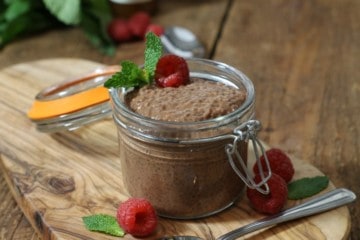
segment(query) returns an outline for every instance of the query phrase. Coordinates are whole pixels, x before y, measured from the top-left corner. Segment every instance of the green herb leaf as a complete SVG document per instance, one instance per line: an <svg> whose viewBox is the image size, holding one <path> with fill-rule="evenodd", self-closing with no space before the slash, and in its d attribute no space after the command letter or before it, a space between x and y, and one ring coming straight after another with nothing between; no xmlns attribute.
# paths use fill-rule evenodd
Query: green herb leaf
<svg viewBox="0 0 360 240"><path fill-rule="evenodd" d="M119 87L123 87L128 88L142 85L146 83L146 82L143 70L140 68L134 63L130 61L124 61L120 64L122 68L120 72L115 73L112 77L105 82L104 86L108 88L112 87L116 88Z"/></svg>
<svg viewBox="0 0 360 240"><path fill-rule="evenodd" d="M47 9L54 15L62 22L68 25L75 25L79 23L80 22L81 12L81 1L79 0L61 0L63 1L55 0L43 0L44 3Z"/></svg>
<svg viewBox="0 0 360 240"><path fill-rule="evenodd" d="M11 21L15 19L23 14L27 12L31 9L31 5L29 1L27 0L15 0L17 1L12 1L11 3L6 10L4 14L4 19L7 21Z"/></svg>
<svg viewBox="0 0 360 240"><path fill-rule="evenodd" d="M146 40L145 59L144 69L140 68L134 63L130 61L123 61L121 64L122 68L121 71L116 73L109 78L103 85L107 88L116 88L123 87L125 88L143 86L141 85L149 84L153 81L156 65L158 61L162 54L162 46L160 38L151 32L146 35Z"/></svg>
<svg viewBox="0 0 360 240"><path fill-rule="evenodd" d="M295 200L306 198L314 195L325 189L328 185L329 181L328 177L324 176L315 176L317 177L307 178L303 178L292 182L288 184L288 199Z"/></svg>
<svg viewBox="0 0 360 240"><path fill-rule="evenodd" d="M38 1L20 0L0 0L0 48L4 46L11 41L30 33L34 33L40 30L44 30L50 28L62 27L65 25L77 26L81 27L91 43L103 53L109 55L114 55L116 48L115 44L109 36L107 32L107 27L112 18L112 14L108 0L42 0Z"/></svg>
<svg viewBox="0 0 360 240"><path fill-rule="evenodd" d="M1 25L0 43L0 47L2 47L7 43L11 41L21 34L23 32L24 32L27 27L28 23L28 18L24 16L20 16L9 22L3 25Z"/></svg>
<svg viewBox="0 0 360 240"><path fill-rule="evenodd" d="M120 227L115 217L109 215L103 214L98 214L94 215L86 216L82 218L86 228L91 231L96 231L101 232L115 236L121 237L125 235L125 234L124 230Z"/></svg>
<svg viewBox="0 0 360 240"><path fill-rule="evenodd" d="M82 13L81 20L79 25L83 30L85 34L91 43L95 46L102 52L107 55L111 56L115 54L116 48L115 44L109 36L107 32L107 28L109 23L112 19L111 9L107 0L89 0L85 1L82 1Z"/></svg>
<svg viewBox="0 0 360 240"><path fill-rule="evenodd" d="M145 62L144 66L146 74L148 79L152 79L154 78L154 74L156 67L156 65L158 61L162 54L162 46L160 38L155 35L154 33L150 32L150 33L146 35L146 41L145 58Z"/></svg>
<svg viewBox="0 0 360 240"><path fill-rule="evenodd" d="M28 33L32 33L40 31L53 27L64 26L55 18L50 16L50 14L46 11L41 11L36 7L32 7L30 11L24 13L10 21L0 24L0 48L4 46L11 41Z"/></svg>

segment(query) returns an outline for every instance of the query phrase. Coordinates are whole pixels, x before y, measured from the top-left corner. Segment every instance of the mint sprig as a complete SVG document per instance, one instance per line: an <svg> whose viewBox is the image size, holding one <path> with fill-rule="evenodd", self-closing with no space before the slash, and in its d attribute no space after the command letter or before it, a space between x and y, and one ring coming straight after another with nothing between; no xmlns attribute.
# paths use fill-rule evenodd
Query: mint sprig
<svg viewBox="0 0 360 240"><path fill-rule="evenodd" d="M115 236L122 237L125 235L125 231L120 227L115 217L111 216L112 215L100 214L95 214L97 215L93 215L82 217L84 223L86 228L91 231L95 231L104 233Z"/></svg>
<svg viewBox="0 0 360 240"><path fill-rule="evenodd" d="M90 42L105 54L112 55L115 53L116 47L114 43L110 38L107 32L107 27L112 18L110 6L107 0L43 0L37 1L15 0L0 1L0 48L4 47L8 43L26 35L37 33L44 30L67 26L75 26L81 28Z"/></svg>
<svg viewBox="0 0 360 240"><path fill-rule="evenodd" d="M288 184L288 199L295 200L306 198L314 195L325 189L328 185L329 181L328 177L324 176L315 176L317 177L308 178L310 177L303 178L292 182Z"/></svg>
<svg viewBox="0 0 360 240"><path fill-rule="evenodd" d="M144 85L149 84L153 81L156 65L158 61L162 54L162 46L160 38L150 31L146 36L146 46L144 56L144 68L141 68L137 65L131 61L127 60L121 62L121 70L113 75L104 83L104 87L109 88L117 88L122 87L126 88L143 86Z"/></svg>

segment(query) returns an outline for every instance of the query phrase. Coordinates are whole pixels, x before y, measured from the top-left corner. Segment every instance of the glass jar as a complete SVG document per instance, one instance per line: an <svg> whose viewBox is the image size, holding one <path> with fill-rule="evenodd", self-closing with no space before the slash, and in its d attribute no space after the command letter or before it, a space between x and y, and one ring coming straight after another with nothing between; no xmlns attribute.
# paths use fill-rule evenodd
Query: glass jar
<svg viewBox="0 0 360 240"><path fill-rule="evenodd" d="M246 98L243 104L237 109L229 114L208 120L193 122L176 122L155 120L140 115L129 109L125 102L125 96L132 89L110 89L110 97L112 104L114 121L117 127L120 152L120 159L124 185L132 197L142 197L148 199L153 205L160 216L179 219L190 219L204 217L220 212L233 204L242 196L247 177L245 171L247 159L247 139L238 128L251 121L254 115L255 90L252 83L243 73L232 67L223 63L204 59L187 59L191 77L220 82L246 91Z"/></svg>

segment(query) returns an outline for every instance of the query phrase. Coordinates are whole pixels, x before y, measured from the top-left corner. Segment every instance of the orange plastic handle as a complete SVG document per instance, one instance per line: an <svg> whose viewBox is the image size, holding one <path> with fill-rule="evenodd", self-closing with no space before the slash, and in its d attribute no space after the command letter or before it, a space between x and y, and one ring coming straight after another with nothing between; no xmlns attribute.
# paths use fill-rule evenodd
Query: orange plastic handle
<svg viewBox="0 0 360 240"><path fill-rule="evenodd" d="M36 99L27 114L28 117L32 120L42 120L59 116L64 114L68 114L92 106L105 102L109 100L109 94L108 89L102 86L98 86L75 94L59 98L50 100L46 100ZM48 88L50 91L43 90L40 94L47 96L51 95L62 90L66 89L66 87L72 86L82 82L90 80L96 77L102 76L111 75L115 73L121 69L117 66L110 66L105 68L87 75L56 86Z"/></svg>

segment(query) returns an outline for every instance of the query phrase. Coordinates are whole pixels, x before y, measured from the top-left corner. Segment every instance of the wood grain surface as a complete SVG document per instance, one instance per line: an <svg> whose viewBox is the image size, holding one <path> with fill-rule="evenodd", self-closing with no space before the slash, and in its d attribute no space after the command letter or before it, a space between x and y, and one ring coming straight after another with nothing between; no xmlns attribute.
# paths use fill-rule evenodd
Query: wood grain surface
<svg viewBox="0 0 360 240"><path fill-rule="evenodd" d="M0 131L2 136L12 136L7 138L3 138L0 143L1 159L1 167L11 190L18 204L32 225L43 239L112 239L104 235L87 231L82 222L81 217L93 214L102 213L115 215L118 204L129 197L122 183L117 141L117 131L112 119L108 118L91 125L83 127L75 131L68 131L49 134L38 132L26 115L27 110L31 106L34 94L51 83L55 83L73 76L88 72L100 65L89 61L70 59L56 59L32 62L16 65L0 72L1 86L0 95L4 96L8 103L1 106L0 114L1 119L8 119L0 123ZM247 199L243 198L236 206L218 215L195 221L180 221L160 219L158 230L150 239L167 235L197 235L206 239L212 239L236 227L257 219L262 216L250 208ZM254 239L276 238L281 235L289 237L298 236L306 237L310 232L318 239L345 239L348 235L350 224L350 216L347 208L344 207L313 217L283 225L254 236ZM319 170L304 162L295 160L296 178L312 176L322 174ZM289 201L288 206L295 205L296 201ZM326 227L330 225L337 225L336 229ZM126 235L124 239L133 239L130 235ZM253 155L251 150L249 156Z"/></svg>
<svg viewBox="0 0 360 240"><path fill-rule="evenodd" d="M177 1L159 0L159 10L152 20L165 26L178 25L192 29L208 49L208 57L225 62L244 71L254 82L257 92L256 114L263 124L263 130L260 134L261 138L272 146L279 147L297 158L309 163L330 177L336 186L351 188L359 197L360 193L360 156L359 129L360 89L359 85L360 71L358 65L360 57L360 0L314 0L310 1L292 0L247 1L225 0L194 0ZM56 29L30 36L14 42L0 50L0 68L8 67L14 64L41 59L62 57L87 59L106 64L116 64L123 59L129 59L142 64L143 43L137 42L119 45L115 56L111 57L102 55L89 43L80 29L69 28L67 29ZM38 239L37 235L14 200L5 181L3 172L0 170L0 239ZM350 204L351 217L352 221L350 235L351 239L358 239L360 235L360 204ZM0 97L0 105L9 105L4 95ZM2 140L8 137L1 135ZM2 123L8 119L0 119Z"/></svg>

